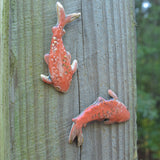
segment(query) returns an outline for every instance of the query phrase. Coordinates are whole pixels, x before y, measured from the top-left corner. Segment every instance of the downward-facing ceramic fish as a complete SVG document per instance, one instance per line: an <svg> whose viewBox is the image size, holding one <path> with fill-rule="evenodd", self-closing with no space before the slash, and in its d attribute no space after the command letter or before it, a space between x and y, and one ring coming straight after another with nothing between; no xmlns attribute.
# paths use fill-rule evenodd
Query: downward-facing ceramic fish
<svg viewBox="0 0 160 160"><path fill-rule="evenodd" d="M72 143L76 136L78 139L78 146L81 146L83 143L83 138L82 127L85 127L89 122L97 120L100 121L104 121L104 124L108 124L119 123L127 121L130 119L130 114L125 105L121 102L117 100L118 98L116 94L111 90L108 90L108 94L114 99L108 100L103 99L105 98L100 97L90 106L83 111L80 115L75 118L72 119L73 122L69 137L69 143Z"/></svg>
<svg viewBox="0 0 160 160"><path fill-rule="evenodd" d="M74 60L71 66L70 62L71 64L71 56L69 52L67 52L63 44L62 36L65 34L65 30L63 29L66 24L71 22L80 16L80 13L74 13L66 16L65 13L63 6L59 3L61 2L57 2L56 5L57 9L57 13L58 19L57 25L52 28L53 35L52 37L50 49L50 53L49 54L45 54L44 59L47 64L48 64L49 72L49 76L44 76L46 75L41 74L41 78L45 83L52 84L58 91L62 92L66 92L69 88L70 84L72 80L72 76L75 72L77 69L77 60Z"/></svg>

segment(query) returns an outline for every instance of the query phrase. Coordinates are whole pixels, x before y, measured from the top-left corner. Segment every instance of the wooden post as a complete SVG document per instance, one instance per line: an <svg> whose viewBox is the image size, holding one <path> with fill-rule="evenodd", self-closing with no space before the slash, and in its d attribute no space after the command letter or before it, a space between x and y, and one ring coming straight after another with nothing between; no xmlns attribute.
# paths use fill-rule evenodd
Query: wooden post
<svg viewBox="0 0 160 160"><path fill-rule="evenodd" d="M49 51L50 43L52 34L51 30L52 26L56 24L57 18L55 5L57 0L10 0L10 10L7 0L1 0L0 5L1 22L6 22L0 24L1 41L0 45L2 49L0 53L0 78L1 82L0 91L0 147L0 159L5 160L82 160L137 160L136 140L137 136L136 129L136 67L135 33L134 4L134 0L93 0L70 0L60 1L64 6L66 13L81 12L81 17L65 27L66 33L63 38L65 47L72 54L72 60L76 58L79 64L78 70L74 76L70 89L66 94L59 93L53 87L43 83L40 79L40 74L49 72L43 58L44 54ZM68 144L68 137L72 122L71 119L80 113L100 96L105 98L109 98L107 92L109 88L116 92L122 102L128 106L131 114L131 118L129 122L120 124L109 125L105 125L101 122L94 122L89 124L83 129L84 141L83 147L79 148L75 144ZM10 12L10 22L8 16ZM5 14L7 18L3 18ZM8 21L10 27L8 28Z"/></svg>

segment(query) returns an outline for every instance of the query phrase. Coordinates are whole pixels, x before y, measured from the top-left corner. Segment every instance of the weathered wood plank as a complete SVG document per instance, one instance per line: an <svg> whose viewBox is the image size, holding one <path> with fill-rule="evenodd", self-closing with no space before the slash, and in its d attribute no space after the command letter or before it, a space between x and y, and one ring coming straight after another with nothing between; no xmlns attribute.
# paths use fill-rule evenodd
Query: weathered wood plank
<svg viewBox="0 0 160 160"><path fill-rule="evenodd" d="M82 13L83 35L83 49L84 47L83 57L78 57L83 62L79 69L80 95L80 109L81 111L89 105L99 96L107 98L107 90L110 88L118 94L120 100L124 102L128 106L131 113L131 119L129 122L122 124L116 124L109 126L105 126L104 124L96 122L88 125L83 131L85 139L81 154L82 159L93 159L97 160L106 159L112 159L114 160L119 159L124 160L133 159L137 159L136 150L136 143L135 134L136 130L135 123L136 90L135 73L135 38L134 17L134 1L116 0L111 0L107 1L103 0L93 1L82 1Z"/></svg>
<svg viewBox="0 0 160 160"><path fill-rule="evenodd" d="M9 95L8 97L9 91L9 48L9 2L6 0L1 0L0 3L0 159L5 160L9 159L10 153L10 143L9 124Z"/></svg>
<svg viewBox="0 0 160 160"><path fill-rule="evenodd" d="M49 0L45 1L41 0L37 1L31 0L13 0L11 3L11 17L10 28L11 32L10 41L11 72L10 79L10 122L11 144L11 159L34 159L41 160L48 159L46 160L55 159L80 159L80 149L72 145L68 145L68 134L70 129L72 116L79 111L78 84L77 75L74 75L71 87L68 93L64 94L59 93L52 87L41 82L40 75L42 73L48 72L47 66L43 59L44 54L49 51L51 38L52 34L51 29L53 25L56 25L57 18L55 5L56 1ZM66 34L64 37L64 41L67 50L71 51L72 58L76 58L76 54L81 54L81 50L78 50L78 45L82 43L81 37L77 36L80 31L80 20L67 25L66 27ZM65 1L63 3L66 13L79 12L81 5L80 1L70 2Z"/></svg>

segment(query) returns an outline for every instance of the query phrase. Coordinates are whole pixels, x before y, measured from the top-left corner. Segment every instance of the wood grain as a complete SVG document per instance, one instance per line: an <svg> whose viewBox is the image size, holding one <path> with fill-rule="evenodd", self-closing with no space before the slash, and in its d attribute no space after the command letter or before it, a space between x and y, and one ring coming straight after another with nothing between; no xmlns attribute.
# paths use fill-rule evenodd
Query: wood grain
<svg viewBox="0 0 160 160"><path fill-rule="evenodd" d="M79 77L80 85L80 111L84 110L89 105L99 96L106 98L108 98L107 91L110 88L118 94L120 100L128 106L131 113L131 118L130 122L108 126L98 122L93 123L83 130L85 140L82 149L81 155L82 159L91 159L98 160L105 159L120 160L137 159L136 148L135 149L136 144L135 133L136 129L135 120L136 91L135 59L135 29L133 25L134 21L134 1L116 0L103 1L105 0L90 1L84 0L82 2L83 46L83 57L80 58L84 63L80 66L79 71L80 79Z"/></svg>
<svg viewBox="0 0 160 160"><path fill-rule="evenodd" d="M9 1L5 0L1 0L0 3L0 159L5 160L9 159L10 157L10 141L9 122L9 79L9 44L8 46L9 42Z"/></svg>
<svg viewBox="0 0 160 160"><path fill-rule="evenodd" d="M0 117L0 119L4 119L0 123L7 126L1 126L0 129L3 134L0 139L4 138L7 139L6 146L9 145L7 152L10 157L5 159L18 160L102 160L137 160L136 141L136 112L135 108L136 104L136 63L134 15L134 0L129 1L125 0L64 0L60 1L64 6L66 13L81 12L81 17L65 27L66 33L63 38L65 47L72 54L72 59L77 59L79 65L78 70L73 77L73 81L69 90L66 94L59 93L52 87L40 81L40 73L48 74L48 70L43 58L44 54L49 52L50 43L52 34L51 29L57 23L56 6L55 8L56 0L10 0L9 55L5 54L4 59L2 53L0 60L2 66L6 68L9 78L4 81L4 87L9 81L9 91L0 86L0 91L4 93L3 96L9 94L9 100L0 102L3 104L9 104L9 111L6 107L6 117ZM110 88L118 94L120 101L127 105L131 114L131 118L129 122L120 124L108 125L104 125L103 122L94 122L89 124L83 129L84 139L83 147L77 148L76 143L68 144L68 137L72 122L71 119L76 116L100 96L105 98L109 98L106 91ZM4 152L5 147L0 149L0 153ZM1 67L1 75L5 73ZM5 155L0 155L2 160L4 159ZM4 133L9 134L6 138ZM8 61L6 57L11 57ZM11 66L7 69L7 64ZM4 144L3 140L0 144Z"/></svg>

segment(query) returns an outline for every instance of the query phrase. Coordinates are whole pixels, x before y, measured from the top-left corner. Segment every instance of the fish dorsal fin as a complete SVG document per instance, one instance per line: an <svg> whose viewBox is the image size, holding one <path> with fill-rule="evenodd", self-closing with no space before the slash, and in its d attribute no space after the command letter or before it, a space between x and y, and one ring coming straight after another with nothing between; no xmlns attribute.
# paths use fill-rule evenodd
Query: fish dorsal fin
<svg viewBox="0 0 160 160"><path fill-rule="evenodd" d="M110 89L109 88L108 93L111 97L113 97L114 100L117 100L118 98L116 94Z"/></svg>
<svg viewBox="0 0 160 160"><path fill-rule="evenodd" d="M100 102L102 102L106 100L102 97L98 97L97 101Z"/></svg>
<svg viewBox="0 0 160 160"><path fill-rule="evenodd" d="M96 98L98 99L91 105L94 105L98 103L100 103L104 101L105 101L105 99L101 97Z"/></svg>

